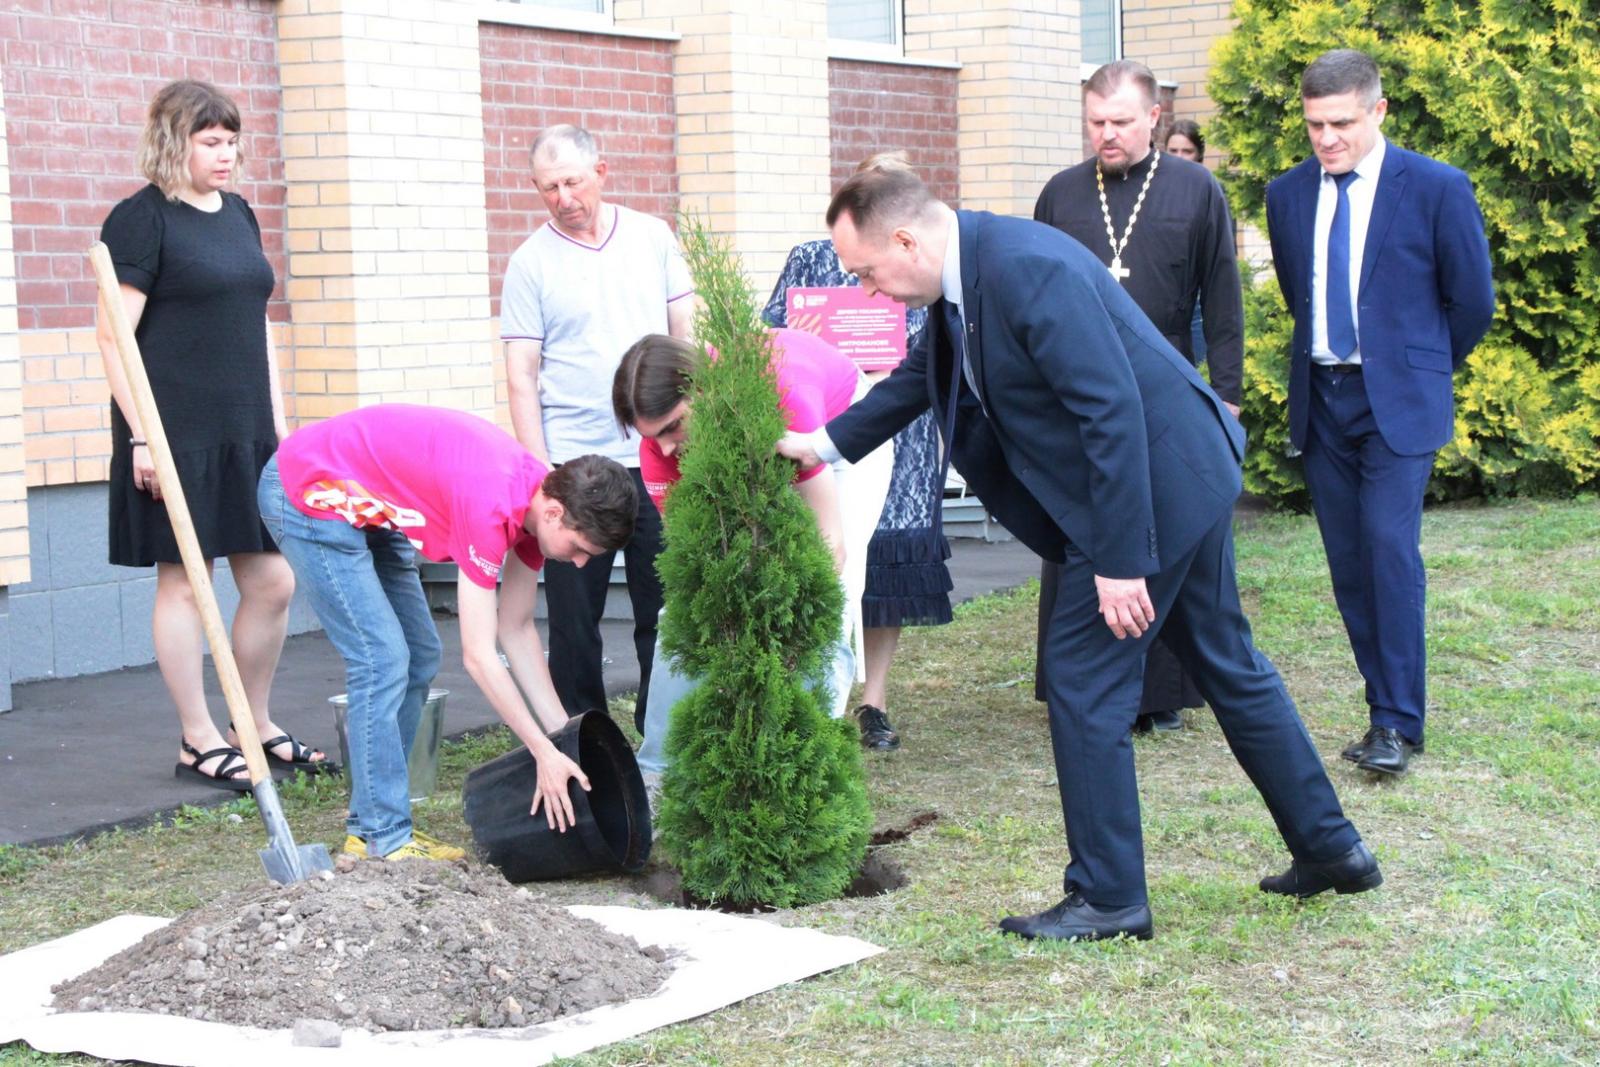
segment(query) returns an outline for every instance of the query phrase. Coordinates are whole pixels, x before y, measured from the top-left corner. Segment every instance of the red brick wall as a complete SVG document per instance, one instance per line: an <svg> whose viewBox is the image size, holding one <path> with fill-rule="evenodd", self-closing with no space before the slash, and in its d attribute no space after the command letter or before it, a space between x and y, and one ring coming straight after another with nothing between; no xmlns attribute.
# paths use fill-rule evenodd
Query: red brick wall
<svg viewBox="0 0 1600 1067"><path fill-rule="evenodd" d="M957 139L957 71L836 59L829 61L832 184L835 188L849 176L860 161L878 151L905 149L936 196L954 205L959 199Z"/></svg>
<svg viewBox="0 0 1600 1067"><path fill-rule="evenodd" d="M104 479L109 451L107 391L92 334L96 293L85 255L111 206L143 185L134 160L149 101L163 84L183 76L211 80L240 104L247 160L239 190L251 203L263 228L263 242L281 284L270 317L286 323L289 309L281 299L285 265L283 165L279 146L281 106L273 0L7 0L0 8L0 30L22 354L25 451L29 486Z"/></svg>
<svg viewBox="0 0 1600 1067"><path fill-rule="evenodd" d="M166 82L186 76L212 81L239 103L246 134L242 143L248 159L239 191L250 201L263 228L263 240L281 281L284 268L284 184L279 142L280 89L277 70L273 2L262 0L9 0L0 18L21 330L77 328L92 323L95 292L84 254L112 205L142 186L134 159L149 100ZM273 317L287 317L281 303Z"/></svg>
<svg viewBox="0 0 1600 1067"><path fill-rule="evenodd" d="M606 196L625 206L672 221L677 208L678 184L675 163L675 108L672 73L672 43L485 23L480 26L486 197L489 227L490 281L494 314L498 314L501 283L510 255L548 216L532 182L528 151L532 139L544 128L564 121L580 125L595 135L603 159L607 161Z"/></svg>

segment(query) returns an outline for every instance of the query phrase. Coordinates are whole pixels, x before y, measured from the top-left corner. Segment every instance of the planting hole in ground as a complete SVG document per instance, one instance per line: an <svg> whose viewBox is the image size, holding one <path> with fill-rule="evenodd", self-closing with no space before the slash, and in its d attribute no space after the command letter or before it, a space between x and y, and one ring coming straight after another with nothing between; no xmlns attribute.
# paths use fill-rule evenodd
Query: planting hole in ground
<svg viewBox="0 0 1600 1067"><path fill-rule="evenodd" d="M936 811L923 811L898 824L881 828L871 836L867 853L859 872L840 896L847 898L862 898L882 895L904 887L908 879L901 865L886 854L884 846L905 841L913 834L933 824L939 817ZM756 907L704 901L685 891L678 870L664 862L656 862L636 880L640 891L655 899L674 906L703 909L712 909L741 914L774 911L772 907Z"/></svg>

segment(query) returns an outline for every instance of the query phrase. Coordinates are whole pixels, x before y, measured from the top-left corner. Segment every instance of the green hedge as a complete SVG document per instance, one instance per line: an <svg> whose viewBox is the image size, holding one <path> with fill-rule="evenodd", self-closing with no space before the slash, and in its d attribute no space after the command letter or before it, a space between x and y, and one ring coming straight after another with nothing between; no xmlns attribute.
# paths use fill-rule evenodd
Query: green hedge
<svg viewBox="0 0 1600 1067"><path fill-rule="evenodd" d="M1564 494L1600 483L1600 90L1600 19L1589 0L1234 0L1237 29L1214 47L1209 93L1220 109L1206 133L1231 154L1223 176L1238 218L1265 229L1265 185L1310 154L1298 93L1298 77L1310 60L1331 47L1354 47L1372 54L1382 72L1389 109L1383 132L1393 142L1455 165L1471 175L1486 222L1499 305L1494 326L1456 376L1456 437L1439 454L1432 491L1438 496ZM1287 355L1290 322L1269 269L1246 294L1248 339L1243 416L1253 441L1245 472L1247 489L1284 504L1304 499L1298 464L1285 456Z"/></svg>

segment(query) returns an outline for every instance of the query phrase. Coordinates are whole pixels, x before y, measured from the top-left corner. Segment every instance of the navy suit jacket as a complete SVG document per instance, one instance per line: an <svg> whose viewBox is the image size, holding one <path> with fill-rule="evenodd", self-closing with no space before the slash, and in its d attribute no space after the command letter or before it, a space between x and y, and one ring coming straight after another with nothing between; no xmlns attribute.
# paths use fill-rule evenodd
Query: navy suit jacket
<svg viewBox="0 0 1600 1067"><path fill-rule="evenodd" d="M1367 394L1379 432L1390 449L1402 455L1419 455L1439 449L1453 437L1453 372L1487 331L1496 306L1483 221L1469 179L1462 171L1391 144L1387 146L1364 248L1357 303L1358 341ZM1313 310L1312 279L1316 208L1323 167L1314 156L1273 181L1266 190L1269 234L1278 282L1295 323L1291 353L1289 407L1291 441L1303 450L1306 439Z"/></svg>
<svg viewBox="0 0 1600 1067"><path fill-rule="evenodd" d="M827 426L829 436L847 459L859 459L931 406L944 429L948 456L987 507L1013 534L1045 558L1061 561L1068 543L1087 556L1099 576L1125 578L1148 576L1181 557L1230 510L1241 488L1242 429L1187 360L1172 347L1090 251L1054 228L1033 221L957 211L968 356L983 405L963 386L946 324L946 301L932 306L923 340L893 374Z"/></svg>

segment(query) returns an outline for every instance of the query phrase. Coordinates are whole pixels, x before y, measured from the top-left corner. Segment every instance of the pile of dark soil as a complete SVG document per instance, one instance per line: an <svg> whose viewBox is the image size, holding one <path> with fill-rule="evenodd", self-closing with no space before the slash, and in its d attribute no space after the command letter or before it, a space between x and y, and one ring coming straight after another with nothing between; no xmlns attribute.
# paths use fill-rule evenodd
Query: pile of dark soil
<svg viewBox="0 0 1600 1067"><path fill-rule="evenodd" d="M348 864L340 875L232 895L182 917L92 970L55 988L58 1011L135 1010L266 1028L288 1028L308 1018L374 1030L525 1026L655 992L672 969L662 948L639 945L508 884L493 869L422 861L388 862Z"/></svg>

